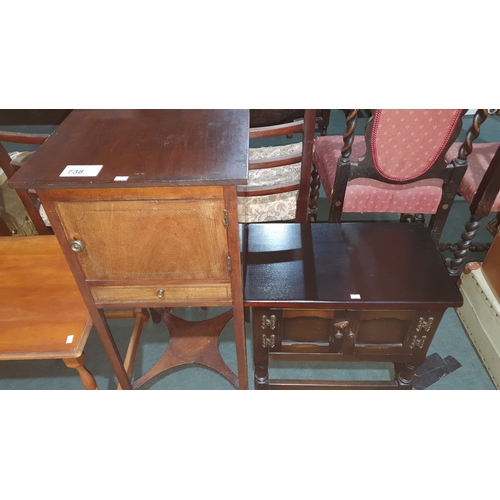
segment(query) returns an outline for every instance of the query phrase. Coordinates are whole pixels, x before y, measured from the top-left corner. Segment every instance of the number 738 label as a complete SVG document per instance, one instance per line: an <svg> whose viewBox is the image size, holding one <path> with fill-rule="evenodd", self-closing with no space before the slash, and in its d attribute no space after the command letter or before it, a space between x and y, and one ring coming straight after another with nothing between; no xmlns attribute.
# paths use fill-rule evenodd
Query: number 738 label
<svg viewBox="0 0 500 500"><path fill-rule="evenodd" d="M104 165L69 165L61 172L60 177L94 177L98 175L103 166Z"/></svg>

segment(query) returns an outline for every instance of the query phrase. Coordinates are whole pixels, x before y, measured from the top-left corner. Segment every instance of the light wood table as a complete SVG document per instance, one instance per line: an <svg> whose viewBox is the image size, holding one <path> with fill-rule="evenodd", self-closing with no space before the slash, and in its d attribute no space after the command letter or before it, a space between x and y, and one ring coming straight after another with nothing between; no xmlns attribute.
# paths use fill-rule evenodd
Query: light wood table
<svg viewBox="0 0 500 500"><path fill-rule="evenodd" d="M91 373L85 368L83 351L92 323L87 309L55 236L39 236L17 237L0 237L0 360L23 360L62 359L67 366L77 370L86 389L97 389L95 380Z"/></svg>
<svg viewBox="0 0 500 500"><path fill-rule="evenodd" d="M145 307L161 309L163 318L169 325L171 340L166 352L160 357L156 366L134 383L134 388L140 387L157 374L183 364L200 364L216 370L238 388L246 389L248 385L238 230L236 185L247 183L249 110L76 110L71 113L51 136L11 179L8 184L17 189L36 188L75 278L120 384L125 389L132 386L104 316L104 309ZM186 323L166 312L166 308L231 306L231 312L204 322ZM222 328L233 316L238 370L237 376L227 367L215 345Z"/></svg>

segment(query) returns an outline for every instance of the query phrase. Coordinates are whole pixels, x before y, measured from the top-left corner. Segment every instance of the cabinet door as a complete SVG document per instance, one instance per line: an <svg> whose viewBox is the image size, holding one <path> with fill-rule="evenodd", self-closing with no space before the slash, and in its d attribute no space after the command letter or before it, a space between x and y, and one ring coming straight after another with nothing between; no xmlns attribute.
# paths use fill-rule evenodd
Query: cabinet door
<svg viewBox="0 0 500 500"><path fill-rule="evenodd" d="M136 282L167 280L229 280L227 237L225 223L224 201L220 199L188 200L159 200L56 201L55 206L64 227L68 241L80 241L83 247L76 255L87 280Z"/></svg>
<svg viewBox="0 0 500 500"><path fill-rule="evenodd" d="M349 315L349 333L343 347L344 352L358 354L396 353L397 352L419 357L426 353L443 313L442 311L420 310L350 310Z"/></svg>

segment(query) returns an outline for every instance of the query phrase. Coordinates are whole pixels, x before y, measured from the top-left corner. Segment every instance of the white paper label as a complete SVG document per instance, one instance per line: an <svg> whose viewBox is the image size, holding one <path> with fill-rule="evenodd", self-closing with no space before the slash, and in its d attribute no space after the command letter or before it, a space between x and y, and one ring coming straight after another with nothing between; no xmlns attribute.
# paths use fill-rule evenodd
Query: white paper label
<svg viewBox="0 0 500 500"><path fill-rule="evenodd" d="M103 166L104 165L68 165L62 172L59 177L94 177L98 175Z"/></svg>
<svg viewBox="0 0 500 500"><path fill-rule="evenodd" d="M66 340L66 344L71 344L73 342L74 336L75 335L68 335Z"/></svg>
<svg viewBox="0 0 500 500"><path fill-rule="evenodd" d="M350 298L353 299L361 299L361 298L360 294L350 294Z"/></svg>
<svg viewBox="0 0 500 500"><path fill-rule="evenodd" d="M129 177L130 176L116 176L114 179L114 181L127 181Z"/></svg>

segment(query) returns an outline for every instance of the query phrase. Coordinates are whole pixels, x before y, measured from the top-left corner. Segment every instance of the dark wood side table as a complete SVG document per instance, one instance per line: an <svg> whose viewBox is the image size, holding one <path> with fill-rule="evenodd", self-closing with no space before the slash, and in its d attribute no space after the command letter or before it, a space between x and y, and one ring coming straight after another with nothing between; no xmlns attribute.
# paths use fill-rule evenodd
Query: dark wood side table
<svg viewBox="0 0 500 500"><path fill-rule="evenodd" d="M455 283L449 275L425 227L418 223L353 223L336 224L323 223L307 224L251 224L246 227L243 242L244 305L252 308L255 389L298 388L392 388L411 389L415 369L423 363L430 344L446 308L462 306L462 297ZM292 380L270 379L268 369L270 359L292 361L362 361L394 363L395 380L371 381Z"/></svg>
<svg viewBox="0 0 500 500"><path fill-rule="evenodd" d="M247 183L249 110L74 110L9 182L10 186L19 189L34 188L38 192L58 240L63 250L122 388L132 388L102 310L136 307L162 308L202 306L231 306L233 310L217 318L196 323L183 322L165 312L162 316L169 325L171 340L166 352L151 370L133 384L137 389L158 373L179 365L196 363L212 368L224 376L236 387L244 389L248 387L237 215L236 185ZM238 377L224 364L217 347L218 334L233 316L238 369Z"/></svg>

